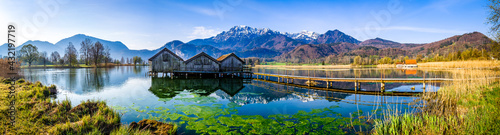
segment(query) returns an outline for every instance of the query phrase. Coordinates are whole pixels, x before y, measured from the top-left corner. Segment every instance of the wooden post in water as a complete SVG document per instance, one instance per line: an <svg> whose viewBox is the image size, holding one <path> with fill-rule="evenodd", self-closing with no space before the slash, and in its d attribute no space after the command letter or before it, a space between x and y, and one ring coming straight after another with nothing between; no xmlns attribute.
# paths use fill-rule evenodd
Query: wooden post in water
<svg viewBox="0 0 500 135"><path fill-rule="evenodd" d="M424 72L423 85L423 92L425 93L426 86L425 85L425 72Z"/></svg>
<svg viewBox="0 0 500 135"><path fill-rule="evenodd" d="M423 85L423 91L425 94L426 90L425 92L426 87L425 83L425 79L424 78Z"/></svg>
<svg viewBox="0 0 500 135"><path fill-rule="evenodd" d="M326 84L328 90L329 87L329 81L327 79Z"/></svg>
<svg viewBox="0 0 500 135"><path fill-rule="evenodd" d="M355 82L355 92L357 92L358 86L357 80L355 80L354 84Z"/></svg>
<svg viewBox="0 0 500 135"><path fill-rule="evenodd" d="M381 85L381 92L384 92L385 90L385 84L382 80Z"/></svg>

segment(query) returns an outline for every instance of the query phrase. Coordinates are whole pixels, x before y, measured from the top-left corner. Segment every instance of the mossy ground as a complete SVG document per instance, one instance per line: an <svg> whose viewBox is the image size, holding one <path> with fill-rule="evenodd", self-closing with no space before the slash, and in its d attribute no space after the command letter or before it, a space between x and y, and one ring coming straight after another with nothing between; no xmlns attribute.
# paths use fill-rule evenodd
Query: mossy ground
<svg viewBox="0 0 500 135"><path fill-rule="evenodd" d="M11 86L9 81L0 78L0 134L154 134L153 131L130 128L125 125L121 125L119 113L108 107L104 101L96 101L92 100L84 101L76 107L72 107L70 101L66 100L60 102L56 102L50 98L54 93L55 86L48 87L44 86L39 82L34 83L26 82L22 79L17 81L15 86L16 98L8 98L9 91L8 87ZM10 126L9 115L9 103L15 100L16 114L16 122L14 126ZM175 133L175 129L173 129L167 133Z"/></svg>

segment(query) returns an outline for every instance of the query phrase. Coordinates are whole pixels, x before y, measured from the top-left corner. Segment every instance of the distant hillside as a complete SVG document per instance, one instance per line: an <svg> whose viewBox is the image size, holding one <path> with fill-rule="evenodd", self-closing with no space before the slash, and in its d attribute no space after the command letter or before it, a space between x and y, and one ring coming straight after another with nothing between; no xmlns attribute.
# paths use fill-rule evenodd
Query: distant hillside
<svg viewBox="0 0 500 135"><path fill-rule="evenodd" d="M310 44L302 45L297 47L291 51L287 53L282 54L279 59L283 59L296 60L302 61L310 59L316 59L328 56L334 54L345 53L360 47L358 45L351 43L332 43L330 44L320 44L316 45Z"/></svg>
<svg viewBox="0 0 500 135"><path fill-rule="evenodd" d="M376 39L372 39L366 40L360 43L359 46L371 46L379 48L399 48L403 45L400 43L396 42L388 40L387 40L380 38L374 38Z"/></svg>
<svg viewBox="0 0 500 135"><path fill-rule="evenodd" d="M487 45L492 42L492 40L483 34L479 32L474 32L470 33L465 33L467 34L453 36L442 40L426 44L422 46L418 46L407 49L410 51L414 54L429 54L433 53L442 54L447 54L450 52L463 51L470 48L484 49L488 52L491 48Z"/></svg>
<svg viewBox="0 0 500 135"><path fill-rule="evenodd" d="M386 48L382 49L371 46L364 46L346 53L344 53L344 55L351 56L359 56L366 57L372 55L377 55L381 57L387 56L388 57L392 57L403 56L408 55L408 52L402 49L396 48Z"/></svg>
<svg viewBox="0 0 500 135"><path fill-rule="evenodd" d="M262 48L256 48L248 50L237 52L236 51L236 55L242 58L254 57L267 58L272 58L280 55L281 53L275 51L270 49Z"/></svg>

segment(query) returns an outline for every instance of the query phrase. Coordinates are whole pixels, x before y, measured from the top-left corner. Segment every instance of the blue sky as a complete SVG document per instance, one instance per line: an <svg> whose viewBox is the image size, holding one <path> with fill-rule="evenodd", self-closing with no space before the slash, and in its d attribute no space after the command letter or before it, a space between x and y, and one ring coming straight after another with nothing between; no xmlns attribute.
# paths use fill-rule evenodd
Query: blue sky
<svg viewBox="0 0 500 135"><path fill-rule="evenodd" d="M132 49L155 49L172 40L179 40L186 42L196 38L208 38L237 25L245 25L258 28L267 28L283 32L298 32L305 30L323 33L329 30L337 29L360 40L372 39L378 37L404 43L427 43L443 39L455 35L476 31L489 35L488 30L489 26L485 23L488 12L487 8L488 0L352 0L348 1L332 0L296 0L292 1L278 0L205 0L193 1L185 0L167 1L143 0L139 1L125 0L27 0L23 1L15 0L0 0L0 31L0 37L5 37L8 23L15 23L18 28L18 42L22 43L28 40L40 40L55 43L61 39L81 33L112 41L121 41ZM0 42L5 43L8 39L2 38Z"/></svg>

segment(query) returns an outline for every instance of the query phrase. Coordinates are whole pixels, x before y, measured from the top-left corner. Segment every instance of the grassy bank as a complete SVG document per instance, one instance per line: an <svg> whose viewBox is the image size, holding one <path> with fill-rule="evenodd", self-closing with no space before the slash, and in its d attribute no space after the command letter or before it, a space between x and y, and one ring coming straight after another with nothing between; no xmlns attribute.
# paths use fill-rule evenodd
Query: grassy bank
<svg viewBox="0 0 500 135"><path fill-rule="evenodd" d="M496 134L500 133L500 104L500 86L499 82L492 79L483 79L486 77L491 77L499 74L494 71L485 71L479 72L476 70L459 70L454 72L453 78L457 80L443 86L437 93L427 94L422 95L423 102L421 112L413 113L407 113L399 115L389 112L383 120L377 120L373 132L375 134Z"/></svg>
<svg viewBox="0 0 500 135"><path fill-rule="evenodd" d="M108 107L104 101L82 101L79 105L72 107L70 101L66 100L59 102L54 101L51 97L55 96L56 90L55 86L46 87L39 82L34 83L26 82L22 79L17 81L15 87L16 98L9 98L9 89L11 82L0 78L0 133L3 134L170 134L175 133L176 126L155 121L145 120L130 126L120 124L120 114ZM15 114L16 122L14 126L10 125L9 116L9 110L11 101L15 101ZM152 126L143 126L145 125L154 125Z"/></svg>

